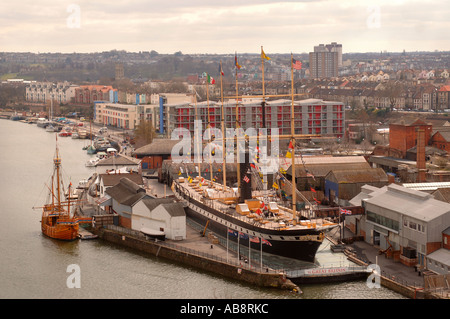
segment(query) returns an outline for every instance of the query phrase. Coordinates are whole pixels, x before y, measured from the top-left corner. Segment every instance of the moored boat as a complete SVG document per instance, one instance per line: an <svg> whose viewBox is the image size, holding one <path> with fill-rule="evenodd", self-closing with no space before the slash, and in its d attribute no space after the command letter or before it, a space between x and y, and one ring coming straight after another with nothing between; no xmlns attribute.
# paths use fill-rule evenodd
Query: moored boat
<svg viewBox="0 0 450 319"><path fill-rule="evenodd" d="M51 187L49 187L50 202L44 205L43 208L41 222L41 229L43 234L51 238L67 241L75 240L78 238L79 224L78 219L70 214L70 205L74 203L69 195L67 203L61 199L61 195L64 194L62 182L61 169L61 159L59 155L58 147L56 147L55 155L53 160L54 166L53 174L51 179L52 183ZM68 193L71 194L71 190L69 185Z"/></svg>
<svg viewBox="0 0 450 319"><path fill-rule="evenodd" d="M295 219L290 209L280 206L273 202L268 205L257 199L249 199L242 203L238 203L238 199L234 195L232 189L223 190L222 185L208 181L201 181L197 179L189 181L181 179L173 182L172 189L176 197L187 205L186 210L187 217L214 232L219 236L238 242L240 238L240 244L246 246L250 245L251 249L261 250L266 253L309 262L314 262L315 255L324 238L324 232L337 226L336 224L321 221L320 225L311 221Z"/></svg>

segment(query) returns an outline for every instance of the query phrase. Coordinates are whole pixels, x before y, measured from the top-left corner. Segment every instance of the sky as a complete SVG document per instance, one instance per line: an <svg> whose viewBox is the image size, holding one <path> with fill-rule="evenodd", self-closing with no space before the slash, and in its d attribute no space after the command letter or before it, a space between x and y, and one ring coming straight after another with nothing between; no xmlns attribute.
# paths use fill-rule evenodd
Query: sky
<svg viewBox="0 0 450 319"><path fill-rule="evenodd" d="M388 51L392 52L411 51L450 51L450 0L288 0L284 1L264 0L112 0L1 0L0 5L0 52L60 52L64 53L81 52L102 52L116 49L134 52L155 50L160 53L170 54L180 51L184 54L214 54L259 53L262 45L266 53L301 53L313 51L315 45L336 42L343 45L343 53Z"/></svg>

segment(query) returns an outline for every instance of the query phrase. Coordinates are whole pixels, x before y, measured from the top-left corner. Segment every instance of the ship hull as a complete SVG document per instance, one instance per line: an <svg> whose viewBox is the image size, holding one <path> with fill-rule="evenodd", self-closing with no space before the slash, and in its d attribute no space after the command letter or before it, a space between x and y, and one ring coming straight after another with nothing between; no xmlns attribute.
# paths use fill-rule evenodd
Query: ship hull
<svg viewBox="0 0 450 319"><path fill-rule="evenodd" d="M48 237L59 240L66 241L72 241L78 239L78 233L79 227L78 223L74 221L68 222L64 222L64 224L60 224L56 223L55 225L50 225L48 219L43 216L41 225L42 233Z"/></svg>
<svg viewBox="0 0 450 319"><path fill-rule="evenodd" d="M198 201L191 197L187 198L181 194L179 195L187 201L186 216L203 226L207 225L207 229L212 231L222 237L237 242L239 236L239 245L248 246L250 244L251 249L260 250L267 253L309 262L314 262L316 253L323 240L323 233L317 229L279 230L260 227L235 218L227 214L212 208ZM253 238L256 242L251 242L249 238Z"/></svg>

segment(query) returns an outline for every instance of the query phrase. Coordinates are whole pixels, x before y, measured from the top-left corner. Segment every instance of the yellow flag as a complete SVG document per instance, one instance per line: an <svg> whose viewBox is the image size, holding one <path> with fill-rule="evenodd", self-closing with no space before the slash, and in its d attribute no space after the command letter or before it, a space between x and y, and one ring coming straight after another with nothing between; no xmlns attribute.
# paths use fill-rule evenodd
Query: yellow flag
<svg viewBox="0 0 450 319"><path fill-rule="evenodd" d="M275 182L274 182L272 187L276 189L278 189L279 188L277 183Z"/></svg>
<svg viewBox="0 0 450 319"><path fill-rule="evenodd" d="M288 151L286 154L286 158L292 158L292 156L290 152Z"/></svg>
<svg viewBox="0 0 450 319"><path fill-rule="evenodd" d="M281 167L280 168L280 173L285 174L286 174L286 170Z"/></svg>
<svg viewBox="0 0 450 319"><path fill-rule="evenodd" d="M269 60L271 59L267 56L266 55L261 47L261 58L263 58L267 60Z"/></svg>
<svg viewBox="0 0 450 319"><path fill-rule="evenodd" d="M179 170L178 175L181 175L181 171L180 172Z"/></svg>

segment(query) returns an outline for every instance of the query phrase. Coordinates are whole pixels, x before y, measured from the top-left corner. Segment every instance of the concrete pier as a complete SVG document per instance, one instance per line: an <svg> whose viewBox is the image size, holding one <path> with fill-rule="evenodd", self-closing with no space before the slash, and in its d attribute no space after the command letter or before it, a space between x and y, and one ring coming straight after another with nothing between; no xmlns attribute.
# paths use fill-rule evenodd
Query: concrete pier
<svg viewBox="0 0 450 319"><path fill-rule="evenodd" d="M219 245L212 243L206 237L202 237L200 233L189 227L188 239L183 241L157 241L149 239L135 231L119 227L98 228L96 232L101 239L123 246L134 249L160 257L168 259L184 265L190 266L231 279L245 282L252 285L263 287L287 290L296 293L302 292L299 287L287 278L285 273L280 273L274 270L265 269L261 271L260 267L250 267L244 262L237 262L237 255Z"/></svg>

